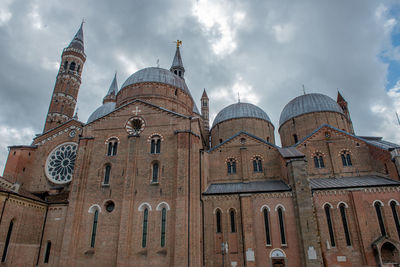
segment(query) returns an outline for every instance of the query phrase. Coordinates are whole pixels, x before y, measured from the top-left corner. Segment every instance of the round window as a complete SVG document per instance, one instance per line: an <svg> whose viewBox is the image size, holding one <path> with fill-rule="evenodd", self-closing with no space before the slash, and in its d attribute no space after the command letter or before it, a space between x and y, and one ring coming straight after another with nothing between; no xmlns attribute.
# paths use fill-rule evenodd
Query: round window
<svg viewBox="0 0 400 267"><path fill-rule="evenodd" d="M115 206L114 202L112 201L108 201L105 205L107 212L112 212L114 210Z"/></svg>
<svg viewBox="0 0 400 267"><path fill-rule="evenodd" d="M145 121L140 117L133 117L128 120L126 124L126 129L129 134L137 136L144 130L145 125Z"/></svg>
<svg viewBox="0 0 400 267"><path fill-rule="evenodd" d="M75 163L77 148L77 143L64 143L55 148L49 155L46 162L45 172L48 179L52 182L56 184L65 184L71 181Z"/></svg>

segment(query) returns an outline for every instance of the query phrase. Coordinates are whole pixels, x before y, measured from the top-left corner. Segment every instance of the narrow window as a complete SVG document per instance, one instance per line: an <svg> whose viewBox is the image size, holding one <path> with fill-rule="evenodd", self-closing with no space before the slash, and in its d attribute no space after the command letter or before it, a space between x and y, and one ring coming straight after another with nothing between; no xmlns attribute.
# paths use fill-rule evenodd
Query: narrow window
<svg viewBox="0 0 400 267"><path fill-rule="evenodd" d="M116 140L113 145L113 149L112 154L114 157L117 153L118 145L118 143Z"/></svg>
<svg viewBox="0 0 400 267"><path fill-rule="evenodd" d="M221 233L222 232L221 223L221 213L218 209L216 212L216 231L217 233Z"/></svg>
<svg viewBox="0 0 400 267"><path fill-rule="evenodd" d="M341 157L343 166L352 166L352 163L350 153L346 151L345 151L341 153Z"/></svg>
<svg viewBox="0 0 400 267"><path fill-rule="evenodd" d="M96 210L94 214L92 230L91 243L91 248L94 248L95 244L96 235L98 220L98 210Z"/></svg>
<svg viewBox="0 0 400 267"><path fill-rule="evenodd" d="M154 163L153 165L152 172L152 183L157 183L158 181L159 165L158 163Z"/></svg>
<svg viewBox="0 0 400 267"><path fill-rule="evenodd" d="M255 157L253 160L253 168L254 172L262 172L262 161L260 157Z"/></svg>
<svg viewBox="0 0 400 267"><path fill-rule="evenodd" d="M266 239L266 245L271 245L270 227L269 222L269 212L267 208L264 208L263 212L264 218L264 223Z"/></svg>
<svg viewBox="0 0 400 267"><path fill-rule="evenodd" d="M44 263L48 263L49 261L50 254L51 248L51 241L48 241L46 247L45 255L44 259Z"/></svg>
<svg viewBox="0 0 400 267"><path fill-rule="evenodd" d="M396 208L397 205L395 201L391 201L390 204L393 216L395 223L399 238L400 240L400 225L398 215Z"/></svg>
<svg viewBox="0 0 400 267"><path fill-rule="evenodd" d="M346 242L347 246L351 246L351 242L350 235L348 227L347 219L346 214L345 206L344 204L340 204L339 209L340 207L340 212L343 226L345 234Z"/></svg>
<svg viewBox="0 0 400 267"><path fill-rule="evenodd" d="M387 235L386 234L386 231L385 226L383 220L383 218L381 208L381 203L377 201L376 202L375 204L374 204L378 220L380 228L381 234L383 236Z"/></svg>
<svg viewBox="0 0 400 267"><path fill-rule="evenodd" d="M285 228L284 225L283 211L281 207L279 207L277 211L278 211L279 224L280 228L281 244L286 244Z"/></svg>
<svg viewBox="0 0 400 267"><path fill-rule="evenodd" d="M315 168L323 168L325 167L324 164L323 158L321 154L317 153L319 154L316 154L316 156L314 156L314 162Z"/></svg>
<svg viewBox="0 0 400 267"><path fill-rule="evenodd" d="M109 165L108 164L105 168L104 178L103 183L104 185L108 185L110 180L110 178L111 166Z"/></svg>
<svg viewBox="0 0 400 267"><path fill-rule="evenodd" d="M109 142L108 145L108 150L107 155L110 156L112 155L113 146L112 142Z"/></svg>
<svg viewBox="0 0 400 267"><path fill-rule="evenodd" d="M158 154L160 153L161 145L161 141L160 137L156 136L158 137L154 137L151 141L151 152L149 153L154 154Z"/></svg>
<svg viewBox="0 0 400 267"><path fill-rule="evenodd" d="M12 232L13 226L13 221L11 221L9 225L9 227L6 238L4 247L3 252L2 258L1 262L5 262L8 250L9 245Z"/></svg>
<svg viewBox="0 0 400 267"><path fill-rule="evenodd" d="M229 159L227 163L227 170L228 174L235 174L236 172L236 163L235 159Z"/></svg>
<svg viewBox="0 0 400 267"><path fill-rule="evenodd" d="M75 62L71 62L70 66L70 70L73 71L75 70L76 63Z"/></svg>
<svg viewBox="0 0 400 267"><path fill-rule="evenodd" d="M330 213L331 207L327 204L326 203L324 210L325 208L325 211L327 222L329 233L330 239L330 243L332 247L335 247L335 241L333 227L331 217L331 211Z"/></svg>
<svg viewBox="0 0 400 267"><path fill-rule="evenodd" d="M293 134L294 142L297 143L298 141L298 139L297 134Z"/></svg>
<svg viewBox="0 0 400 267"><path fill-rule="evenodd" d="M159 154L160 153L161 141L159 138L156 142L156 153Z"/></svg>
<svg viewBox="0 0 400 267"><path fill-rule="evenodd" d="M65 61L64 64L64 70L67 70L68 62L69 61Z"/></svg>
<svg viewBox="0 0 400 267"><path fill-rule="evenodd" d="M174 73L177 75L178 74L176 69L175 71L174 69Z"/></svg>
<svg viewBox="0 0 400 267"><path fill-rule="evenodd" d="M155 141L153 138L151 141L151 154L155 154L156 149L155 148Z"/></svg>
<svg viewBox="0 0 400 267"><path fill-rule="evenodd" d="M232 233L236 232L235 216L235 214L234 210L231 210L230 213L230 217L231 231Z"/></svg>
<svg viewBox="0 0 400 267"><path fill-rule="evenodd" d="M147 244L147 232L148 216L148 210L147 207L144 211L143 220L143 224L142 241L142 247L145 248Z"/></svg>
<svg viewBox="0 0 400 267"><path fill-rule="evenodd" d="M166 224L166 208L163 208L162 211L161 229L161 247L165 247L165 240Z"/></svg>
<svg viewBox="0 0 400 267"><path fill-rule="evenodd" d="M203 107L207 107L207 101L203 101L203 103L202 101Z"/></svg>

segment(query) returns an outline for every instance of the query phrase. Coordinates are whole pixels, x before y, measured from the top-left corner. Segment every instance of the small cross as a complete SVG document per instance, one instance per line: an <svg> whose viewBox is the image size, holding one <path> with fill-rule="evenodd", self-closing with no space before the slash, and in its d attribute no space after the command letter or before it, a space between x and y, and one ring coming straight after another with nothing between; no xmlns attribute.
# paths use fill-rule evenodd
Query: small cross
<svg viewBox="0 0 400 267"><path fill-rule="evenodd" d="M139 110L138 106L136 106L136 110L132 111L133 114L134 112L135 116L137 116L139 112L141 112L141 110Z"/></svg>

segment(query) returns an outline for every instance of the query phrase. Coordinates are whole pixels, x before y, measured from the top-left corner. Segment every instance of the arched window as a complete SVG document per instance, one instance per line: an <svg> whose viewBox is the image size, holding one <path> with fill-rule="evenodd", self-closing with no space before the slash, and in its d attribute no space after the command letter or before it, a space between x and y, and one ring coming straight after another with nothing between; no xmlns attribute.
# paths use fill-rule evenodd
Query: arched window
<svg viewBox="0 0 400 267"><path fill-rule="evenodd" d="M398 216L397 207L396 209L397 204L393 199L390 203L391 208L393 217L395 222L396 227L399 238L400 240L400 225Z"/></svg>
<svg viewBox="0 0 400 267"><path fill-rule="evenodd" d="M322 168L326 167L324 165L324 161L322 155L323 154L317 153L314 157L314 162L315 168Z"/></svg>
<svg viewBox="0 0 400 267"><path fill-rule="evenodd" d="M143 222L142 239L142 248L145 248L147 244L147 236L148 220L148 210L146 207L143 214Z"/></svg>
<svg viewBox="0 0 400 267"><path fill-rule="evenodd" d="M298 141L298 137L297 134L293 134L294 142L295 143L299 142Z"/></svg>
<svg viewBox="0 0 400 267"><path fill-rule="evenodd" d="M343 166L352 166L352 163L350 153L348 151L344 151L341 153L341 157Z"/></svg>
<svg viewBox="0 0 400 267"><path fill-rule="evenodd" d="M257 158L256 156L253 160L253 168L254 172L262 172L262 162L261 158L257 156Z"/></svg>
<svg viewBox="0 0 400 267"><path fill-rule="evenodd" d="M221 214L220 210L217 210L216 213L216 232L218 233L222 233L221 218Z"/></svg>
<svg viewBox="0 0 400 267"><path fill-rule="evenodd" d="M158 182L159 172L159 165L157 162L153 164L152 167L152 183L156 183Z"/></svg>
<svg viewBox="0 0 400 267"><path fill-rule="evenodd" d="M339 206L342 222L345 235L346 241L347 246L351 246L351 242L349 230L347 220L346 213L346 209L345 204L341 203Z"/></svg>
<svg viewBox="0 0 400 267"><path fill-rule="evenodd" d="M98 218L99 211L96 209L94 213L92 229L91 242L91 248L94 248L95 244L96 234L97 230Z"/></svg>
<svg viewBox="0 0 400 267"><path fill-rule="evenodd" d="M266 241L266 245L271 245L271 240L270 229L269 216L269 212L267 208L265 208L263 209L264 223L265 231Z"/></svg>
<svg viewBox="0 0 400 267"><path fill-rule="evenodd" d="M109 185L110 179L111 167L110 165L106 165L104 173L104 176L103 185Z"/></svg>
<svg viewBox="0 0 400 267"><path fill-rule="evenodd" d="M160 153L161 145L161 138L158 136L154 136L151 140L151 154L158 154Z"/></svg>
<svg viewBox="0 0 400 267"><path fill-rule="evenodd" d="M70 66L70 70L73 71L75 70L76 64L75 62L71 62Z"/></svg>
<svg viewBox="0 0 400 267"><path fill-rule="evenodd" d="M63 66L64 70L67 70L68 65L68 61L65 61L64 64L64 68Z"/></svg>
<svg viewBox="0 0 400 267"><path fill-rule="evenodd" d="M118 140L116 139L112 139L108 141L108 146L107 155L110 156L115 156L117 154L118 144Z"/></svg>
<svg viewBox="0 0 400 267"><path fill-rule="evenodd" d="M328 229L329 230L330 242L331 246L334 247L336 246L335 242L334 233L332 222L331 215L331 206L328 204L327 203L324 207L326 217L327 221Z"/></svg>
<svg viewBox="0 0 400 267"><path fill-rule="evenodd" d="M230 220L231 232L234 233L236 232L236 227L235 218L236 214L235 216L235 212L234 210L230 210L229 216L230 214Z"/></svg>
<svg viewBox="0 0 400 267"><path fill-rule="evenodd" d="M374 205L376 212L378 220L381 233L382 236L384 236L386 235L386 231L383 219L381 207L383 205L378 201L376 201Z"/></svg>
<svg viewBox="0 0 400 267"><path fill-rule="evenodd" d="M278 210L278 216L280 229L281 243L281 244L285 245L287 244L286 242L285 229L284 222L283 211L282 207L278 207L277 212Z"/></svg>
<svg viewBox="0 0 400 267"><path fill-rule="evenodd" d="M165 206L162 210L161 219L161 247L165 247L165 241L166 225L166 210Z"/></svg>
<svg viewBox="0 0 400 267"><path fill-rule="evenodd" d="M228 158L227 165L227 170L228 174L235 174L236 172L236 163L235 159L231 158L229 160Z"/></svg>
<svg viewBox="0 0 400 267"><path fill-rule="evenodd" d="M2 258L1 262L5 262L6 260L6 258L9 246L10 241L13 228L13 226L14 222L12 221L10 221L10 222L6 238L4 246Z"/></svg>
<svg viewBox="0 0 400 267"><path fill-rule="evenodd" d="M48 263L49 261L50 254L51 248L51 241L48 241L46 247L44 258L44 263Z"/></svg>

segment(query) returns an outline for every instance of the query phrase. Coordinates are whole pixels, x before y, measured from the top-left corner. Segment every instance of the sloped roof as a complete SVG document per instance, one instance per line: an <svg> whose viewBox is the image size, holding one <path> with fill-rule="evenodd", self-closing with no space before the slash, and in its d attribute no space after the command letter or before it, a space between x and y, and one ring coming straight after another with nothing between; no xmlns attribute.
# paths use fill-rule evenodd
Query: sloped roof
<svg viewBox="0 0 400 267"><path fill-rule="evenodd" d="M310 179L310 185L312 190L334 189L347 188L371 187L384 186L400 186L400 182L390 179L374 175L369 175L367 176L352 177L334 178L318 178Z"/></svg>
<svg viewBox="0 0 400 267"><path fill-rule="evenodd" d="M276 192L291 191L291 189L286 183L281 180L267 180L265 181L257 181L245 183L241 182L237 183L218 183L210 184L207 188L203 195L212 195L224 194L247 193L253 193L272 192Z"/></svg>

